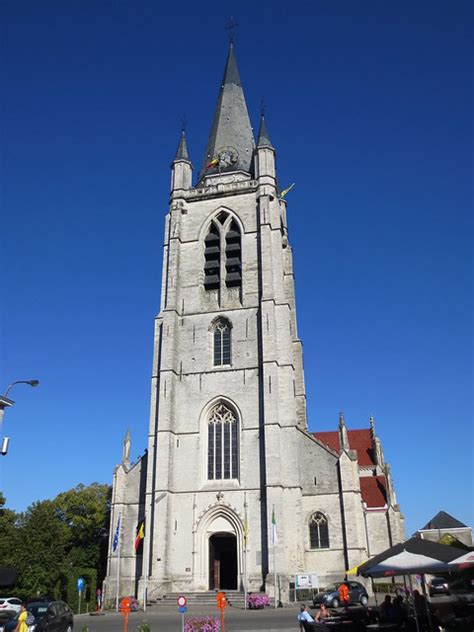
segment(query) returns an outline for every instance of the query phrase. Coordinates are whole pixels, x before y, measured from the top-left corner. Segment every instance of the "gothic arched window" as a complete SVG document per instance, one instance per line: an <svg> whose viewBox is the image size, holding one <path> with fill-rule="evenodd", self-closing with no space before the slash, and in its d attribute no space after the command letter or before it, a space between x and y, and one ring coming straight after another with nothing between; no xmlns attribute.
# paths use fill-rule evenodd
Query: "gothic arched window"
<svg viewBox="0 0 474 632"><path fill-rule="evenodd" d="M222 280L228 288L241 287L242 283L241 233L237 223L226 211L221 211L212 221L205 239L204 258L204 285L206 290L220 290Z"/></svg>
<svg viewBox="0 0 474 632"><path fill-rule="evenodd" d="M231 325L226 319L220 318L213 324L214 354L214 366L231 365Z"/></svg>
<svg viewBox="0 0 474 632"><path fill-rule="evenodd" d="M242 282L241 267L242 269L241 254L241 237L239 228L235 221L233 220L230 225L225 237L226 269L226 287L240 287Z"/></svg>
<svg viewBox="0 0 474 632"><path fill-rule="evenodd" d="M220 285L220 261L221 257L220 236L220 231L218 227L215 223L212 223L205 239L205 262L204 267L205 277L204 281L205 289L209 290L214 289L219 289Z"/></svg>
<svg viewBox="0 0 474 632"><path fill-rule="evenodd" d="M238 421L236 416L232 410L223 403L219 403L212 408L209 414L208 421L208 479L233 479L238 478L239 473L238 460L239 456L238 443Z"/></svg>
<svg viewBox="0 0 474 632"><path fill-rule="evenodd" d="M326 516L320 512L317 512L312 515L309 526L310 544L311 549L329 548L329 541L328 524Z"/></svg>

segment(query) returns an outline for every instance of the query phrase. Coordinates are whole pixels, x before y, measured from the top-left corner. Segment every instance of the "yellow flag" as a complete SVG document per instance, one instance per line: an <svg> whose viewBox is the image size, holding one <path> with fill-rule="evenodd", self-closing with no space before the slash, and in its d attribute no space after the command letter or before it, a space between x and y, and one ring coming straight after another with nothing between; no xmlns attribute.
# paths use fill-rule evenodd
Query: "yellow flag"
<svg viewBox="0 0 474 632"><path fill-rule="evenodd" d="M290 192L295 185L295 183L292 183L290 186L283 190L280 194L280 198L283 199L286 195L286 194Z"/></svg>

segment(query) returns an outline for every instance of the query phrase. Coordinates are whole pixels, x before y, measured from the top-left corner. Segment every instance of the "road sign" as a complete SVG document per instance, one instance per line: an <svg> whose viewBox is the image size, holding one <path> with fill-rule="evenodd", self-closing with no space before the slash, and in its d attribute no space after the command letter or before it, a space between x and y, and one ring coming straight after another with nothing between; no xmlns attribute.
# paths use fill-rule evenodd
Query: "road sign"
<svg viewBox="0 0 474 632"><path fill-rule="evenodd" d="M84 583L85 583L84 579L81 577L77 579L77 588L80 593L84 587Z"/></svg>
<svg viewBox="0 0 474 632"><path fill-rule="evenodd" d="M181 614L183 614L187 612L187 606L181 606L178 608L178 612Z"/></svg>
<svg viewBox="0 0 474 632"><path fill-rule="evenodd" d="M177 603L179 607L185 607L187 603L187 601L186 597L182 595L183 596L179 596L177 600Z"/></svg>

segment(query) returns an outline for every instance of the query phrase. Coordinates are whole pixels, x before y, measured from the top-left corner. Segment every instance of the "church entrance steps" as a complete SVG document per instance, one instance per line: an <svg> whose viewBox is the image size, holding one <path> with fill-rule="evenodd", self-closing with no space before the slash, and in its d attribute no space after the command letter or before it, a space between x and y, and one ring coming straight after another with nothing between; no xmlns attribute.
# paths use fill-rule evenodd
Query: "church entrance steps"
<svg viewBox="0 0 474 632"><path fill-rule="evenodd" d="M207 591L192 593L188 592L184 593L187 600L188 605L216 605L216 597L217 591ZM245 605L245 597L244 592L227 590L225 591L229 605L229 607L244 609ZM183 593L168 593L157 603L176 604L179 596L183 594ZM274 605L273 599L270 597L270 606ZM260 593L252 592L252 595L264 594L266 593Z"/></svg>

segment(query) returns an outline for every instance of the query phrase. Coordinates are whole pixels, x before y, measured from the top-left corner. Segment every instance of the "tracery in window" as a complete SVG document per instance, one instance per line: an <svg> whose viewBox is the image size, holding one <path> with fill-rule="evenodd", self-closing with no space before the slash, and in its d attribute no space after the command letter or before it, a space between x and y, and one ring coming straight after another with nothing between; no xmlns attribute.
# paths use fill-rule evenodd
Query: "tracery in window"
<svg viewBox="0 0 474 632"><path fill-rule="evenodd" d="M238 446L238 421L234 412L223 403L219 403L210 410L207 427L208 429L208 479L233 479L238 478L239 469L238 466L239 451Z"/></svg>
<svg viewBox="0 0 474 632"><path fill-rule="evenodd" d="M214 360L214 366L231 365L231 327L230 322L223 318L219 318L213 325Z"/></svg>
<svg viewBox="0 0 474 632"><path fill-rule="evenodd" d="M312 515L309 526L310 544L311 549L329 548L329 541L328 524L326 516L322 512L317 512Z"/></svg>

